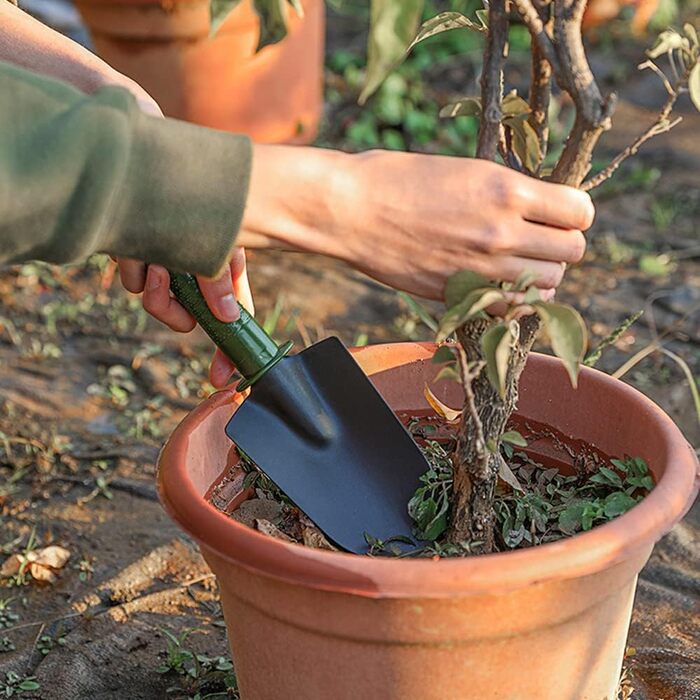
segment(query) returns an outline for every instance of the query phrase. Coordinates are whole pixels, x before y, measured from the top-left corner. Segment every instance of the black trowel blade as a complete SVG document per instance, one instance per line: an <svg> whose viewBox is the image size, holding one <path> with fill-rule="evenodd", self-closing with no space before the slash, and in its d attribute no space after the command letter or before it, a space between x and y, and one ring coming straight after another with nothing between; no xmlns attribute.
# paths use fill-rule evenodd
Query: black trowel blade
<svg viewBox="0 0 700 700"><path fill-rule="evenodd" d="M281 361L253 386L251 394L238 409L226 427L226 433L245 454L340 548L357 553L366 553L368 549L365 533L382 540L397 536L413 538L407 504L419 485L419 478L429 467L418 446L338 338L329 338Z"/></svg>

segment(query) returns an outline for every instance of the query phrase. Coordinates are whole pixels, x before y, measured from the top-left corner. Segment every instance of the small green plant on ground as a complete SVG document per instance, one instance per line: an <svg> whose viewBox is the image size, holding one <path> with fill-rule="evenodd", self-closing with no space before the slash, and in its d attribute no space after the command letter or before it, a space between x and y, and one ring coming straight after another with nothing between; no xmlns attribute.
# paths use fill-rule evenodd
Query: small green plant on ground
<svg viewBox="0 0 700 700"><path fill-rule="evenodd" d="M58 647L62 647L66 644L66 640L64 634L59 634L55 636L47 635L41 635L36 646L37 650L44 656L46 656Z"/></svg>
<svg viewBox="0 0 700 700"><path fill-rule="evenodd" d="M39 690L41 687L34 676L22 676L12 671L5 672L5 678L0 680L0 697L10 698L22 695Z"/></svg>
<svg viewBox="0 0 700 700"><path fill-rule="evenodd" d="M166 638L165 660L157 669L158 673L171 676L177 680L177 684L168 688L168 694L177 697L186 697L192 700L203 700L211 698L228 698L234 700L239 700L238 686L232 662L225 656L210 657L198 653L186 646L187 639L193 634L193 630L186 630L178 635L167 630L161 629Z"/></svg>
<svg viewBox="0 0 700 700"><path fill-rule="evenodd" d="M0 630L12 627L16 624L19 619L19 615L12 611L11 604L14 598L8 598L4 599L0 599Z"/></svg>

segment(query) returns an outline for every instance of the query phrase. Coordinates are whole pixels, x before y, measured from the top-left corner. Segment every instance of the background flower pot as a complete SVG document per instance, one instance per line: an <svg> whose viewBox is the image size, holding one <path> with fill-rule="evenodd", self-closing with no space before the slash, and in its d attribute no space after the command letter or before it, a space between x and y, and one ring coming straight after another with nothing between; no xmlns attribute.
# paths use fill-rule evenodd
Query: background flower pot
<svg viewBox="0 0 700 700"><path fill-rule="evenodd" d="M199 543L218 579L237 673L245 700L277 700L284 697L314 700L367 698L381 700L482 700L487 697L514 700L601 700L615 697L638 574L656 542L690 507L698 488L698 461L683 436L664 413L636 390L599 372L583 369L577 391L572 389L562 365L550 357L532 355L523 377L519 414L589 442L609 454L632 454L647 459L658 485L642 503L615 521L570 539L512 553L440 561L368 558L311 549L271 539L224 516L203 498L213 481L235 461L235 451L223 435L223 427L241 398L231 390L218 393L192 412L179 426L163 450L159 466L159 490L166 509ZM427 409L422 389L439 368L430 362L433 345L409 343L362 348L354 355L396 410ZM437 397L454 405L461 399L455 383L441 382L434 385Z"/></svg>
<svg viewBox="0 0 700 700"><path fill-rule="evenodd" d="M76 0L76 4L89 28L97 53L116 69L137 81L158 101L166 115L220 129L249 134L254 140L267 143L292 142L310 142L316 135L322 110L322 89L325 16L323 0L304 0L305 15L302 19L289 12L289 33L284 40L255 54L259 33L259 21L249 0L242 0L213 38L209 38L209 0Z"/></svg>

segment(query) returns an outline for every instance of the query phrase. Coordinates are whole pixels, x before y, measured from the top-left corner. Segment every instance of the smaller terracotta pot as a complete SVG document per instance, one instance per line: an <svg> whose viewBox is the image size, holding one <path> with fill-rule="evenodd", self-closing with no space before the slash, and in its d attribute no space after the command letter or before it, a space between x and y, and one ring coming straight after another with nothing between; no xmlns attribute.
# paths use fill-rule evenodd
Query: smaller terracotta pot
<svg viewBox="0 0 700 700"><path fill-rule="evenodd" d="M166 115L214 128L248 134L256 141L266 143L306 143L312 141L317 132L323 105L322 94L325 14L323 0L303 0L304 18L289 12L289 32L283 41L255 53L259 35L259 21L250 0L242 0L213 37L209 38L209 0L76 0L76 5L88 27L97 52L105 61L143 86L158 102Z"/></svg>
<svg viewBox="0 0 700 700"><path fill-rule="evenodd" d="M657 484L644 501L616 520L574 537L528 549L469 558L432 560L365 557L313 549L272 539L233 520L208 503L205 496L213 483L236 463L235 450L224 435L224 426L243 398L232 390L217 393L194 410L175 431L160 456L158 482L163 506L199 544L217 578L243 700L357 700L615 700L638 574L657 540L686 513L698 491L699 479L696 455L670 419L658 407L634 389L596 370L584 369L575 391L558 359L533 354L522 377L518 415L588 442L607 454L640 456L649 463ZM423 388L440 368L431 362L434 345L407 343L361 348L354 356L392 407L398 411L427 411ZM433 382L435 395L450 406L462 400L456 382Z"/></svg>

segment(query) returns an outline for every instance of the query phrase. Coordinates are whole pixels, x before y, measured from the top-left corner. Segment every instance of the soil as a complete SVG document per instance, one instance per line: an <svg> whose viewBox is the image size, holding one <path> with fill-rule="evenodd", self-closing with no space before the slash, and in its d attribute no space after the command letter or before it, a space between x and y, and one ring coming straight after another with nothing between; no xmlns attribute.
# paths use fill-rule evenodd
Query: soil
<svg viewBox="0 0 700 700"><path fill-rule="evenodd" d="M228 654L215 582L193 544L187 541L158 505L152 483L158 449L171 429L204 395L209 345L200 333L177 337L140 313L138 303L120 289L106 260L64 269L25 266L0 273L0 553L22 552L34 531L37 545L60 544L72 553L54 586L28 582L0 590L0 602L11 598L10 609L19 617L0 631L16 648L0 654L0 690L7 672L37 677L41 689L21 695L56 700L152 700L164 698L178 677L157 672L167 652L163 628L177 633L195 627L188 644L211 657ZM700 371L700 252L696 226L700 212L700 117L685 100L680 107L684 120L676 129L643 148L632 167L625 169L611 186L597 195L598 215L584 263L571 269L559 296L583 310L596 342L637 309L648 312L603 357L598 367L612 372L661 333L697 376ZM336 332L347 344L431 337L396 294L331 260L283 253L253 253L249 260L259 317L275 326L278 337L289 335L303 345ZM700 546L700 511L697 504L685 520L659 544L641 576L629 642L628 677L637 699L700 699ZM681 427L691 444L700 447L700 430L683 372L666 356L655 354L644 359L623 377L661 405ZM604 147L609 155L628 143L665 97L653 76L634 73L623 76L615 131L606 137ZM43 635L65 638L45 656L38 649ZM664 174L647 186L635 184L638 173L653 173L655 168ZM604 67L613 65L602 47L595 54Z"/></svg>

